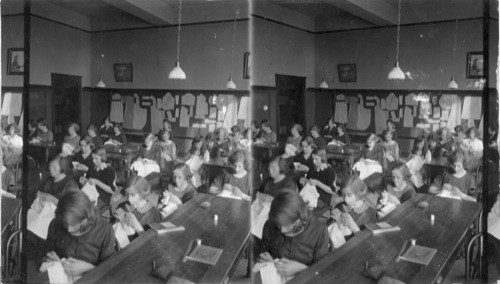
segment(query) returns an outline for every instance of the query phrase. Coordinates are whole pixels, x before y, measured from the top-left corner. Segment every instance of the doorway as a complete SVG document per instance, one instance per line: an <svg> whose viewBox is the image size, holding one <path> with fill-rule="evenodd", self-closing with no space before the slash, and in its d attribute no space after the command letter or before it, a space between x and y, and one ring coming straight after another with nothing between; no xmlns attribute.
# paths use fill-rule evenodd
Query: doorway
<svg viewBox="0 0 500 284"><path fill-rule="evenodd" d="M80 113L81 103L82 77L79 76L51 73L52 89L52 97L53 113L52 122L53 120L52 130L54 134L54 138L56 142L63 141L69 122L75 122L81 125Z"/></svg>
<svg viewBox="0 0 500 284"><path fill-rule="evenodd" d="M306 88L306 77L291 76L276 74L275 77L276 84L277 112L277 128L276 132L278 137L278 141L285 141L289 135L289 130L292 125L296 123L305 126L305 118L304 99Z"/></svg>

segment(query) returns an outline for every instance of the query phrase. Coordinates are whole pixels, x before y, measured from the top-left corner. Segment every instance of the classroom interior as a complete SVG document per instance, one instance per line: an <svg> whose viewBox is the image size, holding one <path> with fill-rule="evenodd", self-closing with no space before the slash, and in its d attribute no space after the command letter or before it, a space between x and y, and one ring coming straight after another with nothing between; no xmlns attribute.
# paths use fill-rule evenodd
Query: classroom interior
<svg viewBox="0 0 500 284"><path fill-rule="evenodd" d="M2 144L2 217L2 279L9 282L47 283L56 281L83 283L189 281L196 283L268 283L303 282L387 283L395 279L407 283L449 283L500 279L499 226L495 234L485 231L499 191L498 147L494 156L481 147L481 155L465 162L467 174L474 178L475 202L437 197L428 192L436 177L451 169L448 154L419 165L420 180L412 199L400 203L392 214L376 219L400 227L400 233L388 232L378 236L362 224L360 232L342 236L332 234L333 210L345 202L342 187L356 172L364 174L359 163L371 132L384 141L389 119L394 128L392 138L398 145L397 160L407 165L414 160L416 140L449 129L450 139L457 137L456 126L462 126L464 134L472 127L480 141L490 141L489 125L498 125L498 2L493 0L328 0L318 1L254 0L125 0L5 0L1 2L2 134L8 136L11 124L23 141L22 149ZM47 180L54 179L49 165L70 156L69 173L79 188L89 183L95 147L84 170L74 158L90 129L94 126L114 175L109 192L98 184L97 196L110 195L103 205L96 196L94 209L107 226L128 222L115 215L119 207L130 201L128 190L134 177L140 175L148 183L148 201L158 212L157 222L170 222L176 230L164 233L144 222L139 229L110 245L115 249L112 256L91 268L92 272L71 274L66 263L42 273L33 247L43 247L54 226L46 228L58 216L45 217L33 206L47 190ZM289 277L259 266L266 227L265 210L270 210L271 199L265 186L283 174L301 189L316 163L303 170L295 158L303 154L303 138L310 137L316 126L325 139L324 152L324 164L335 172L332 198L309 212L330 231L329 254ZM399 248L415 238L419 245L436 248L438 253L425 265L400 260ZM391 168L383 162L377 172L361 179L375 199L374 208L380 203L381 192L393 181ZM183 196L173 210L165 202L176 187L175 173L183 164L191 168L192 197ZM240 181L238 174L232 175L239 152L244 156L245 190L234 190L225 197L224 178ZM168 158L158 149L158 163L150 169L143 160L150 150L165 146L175 144ZM215 249L215 263L188 258L198 247ZM108 142L101 129L107 121L119 126L120 140ZM337 143L337 129L331 138L324 134L330 122L350 136L349 142ZM53 133L53 140L30 139L30 121L40 136L40 125ZM404 73L404 80L387 79L397 61ZM292 130L297 123L302 130L296 147L290 149ZM62 147L74 137L67 130L76 124L78 137L72 149ZM182 68L186 79L169 79L176 63ZM324 192L318 187L314 201L322 201ZM272 163L278 161L280 174L272 173ZM270 132L259 130L252 127L263 124ZM449 88L450 78L458 87ZM43 229L33 227L39 220Z"/></svg>

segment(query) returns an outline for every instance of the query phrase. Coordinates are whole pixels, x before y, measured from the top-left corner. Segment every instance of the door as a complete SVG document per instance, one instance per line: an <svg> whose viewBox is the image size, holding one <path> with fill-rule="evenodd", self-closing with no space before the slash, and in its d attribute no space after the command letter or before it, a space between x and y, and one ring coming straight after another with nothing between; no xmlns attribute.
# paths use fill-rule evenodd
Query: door
<svg viewBox="0 0 500 284"><path fill-rule="evenodd" d="M81 81L82 77L78 76L59 74L52 73L52 84L53 122L52 129L56 143L60 143L65 137L67 128L71 122L77 122L81 127L81 118L80 113L82 84Z"/></svg>
<svg viewBox="0 0 500 284"><path fill-rule="evenodd" d="M278 137L278 141L286 141L286 139L289 135L289 130L293 124L297 123L305 127L305 116L304 99L306 88L306 77L302 77L283 75L276 74L275 77L276 82L277 114L277 127L276 132Z"/></svg>

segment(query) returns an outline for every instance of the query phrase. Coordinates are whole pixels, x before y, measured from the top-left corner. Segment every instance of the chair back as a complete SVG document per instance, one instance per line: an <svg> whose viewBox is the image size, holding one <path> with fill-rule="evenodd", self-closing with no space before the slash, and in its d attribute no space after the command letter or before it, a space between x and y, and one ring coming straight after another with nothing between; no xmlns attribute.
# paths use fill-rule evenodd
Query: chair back
<svg viewBox="0 0 500 284"><path fill-rule="evenodd" d="M426 163L425 165L424 163L424 182L425 184L430 185L436 177L440 175L446 171L451 171L452 169L450 166L446 165L434 164L430 164Z"/></svg>
<svg viewBox="0 0 500 284"><path fill-rule="evenodd" d="M224 166L211 164L203 164L201 168L202 175L202 179L207 189L214 180L215 178L221 174L223 170L227 170L228 172L232 172L233 168L228 166Z"/></svg>

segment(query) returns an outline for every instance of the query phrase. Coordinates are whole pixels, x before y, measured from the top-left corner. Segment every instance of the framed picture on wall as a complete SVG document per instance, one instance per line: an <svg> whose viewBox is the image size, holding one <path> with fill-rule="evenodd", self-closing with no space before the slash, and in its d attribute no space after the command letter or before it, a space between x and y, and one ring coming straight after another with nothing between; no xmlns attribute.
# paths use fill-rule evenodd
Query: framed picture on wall
<svg viewBox="0 0 500 284"><path fill-rule="evenodd" d="M7 74L10 75L23 75L24 71L24 49L22 48L10 48L11 49L8 49Z"/></svg>
<svg viewBox="0 0 500 284"><path fill-rule="evenodd" d="M114 70L115 82L132 82L133 80L133 72L132 63L120 63L118 64L114 64Z"/></svg>
<svg viewBox="0 0 500 284"><path fill-rule="evenodd" d="M356 64L338 64L338 68L339 82L356 82Z"/></svg>
<svg viewBox="0 0 500 284"><path fill-rule="evenodd" d="M482 78L484 75L484 70L483 68L484 64L484 60L483 53L481 52L471 52L467 53L467 79L471 79Z"/></svg>
<svg viewBox="0 0 500 284"><path fill-rule="evenodd" d="M243 73L243 79L250 79L251 69L251 65L250 52L245 52L244 55Z"/></svg>

